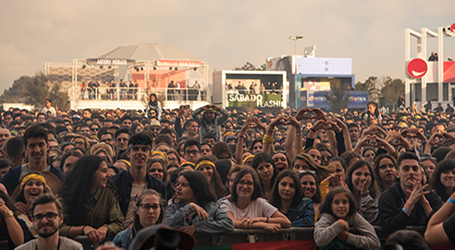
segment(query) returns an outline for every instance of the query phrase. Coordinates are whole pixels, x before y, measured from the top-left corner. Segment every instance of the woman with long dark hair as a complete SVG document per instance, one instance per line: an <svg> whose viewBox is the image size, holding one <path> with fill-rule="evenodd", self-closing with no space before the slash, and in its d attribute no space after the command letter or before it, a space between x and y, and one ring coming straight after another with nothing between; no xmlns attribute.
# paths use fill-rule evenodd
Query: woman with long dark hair
<svg viewBox="0 0 455 250"><path fill-rule="evenodd" d="M376 178L374 174L373 168L370 162L362 159L354 162L348 169L346 176L346 183L354 198L359 205L361 214L369 223L378 225L379 221L378 200L380 195L376 182Z"/></svg>
<svg viewBox="0 0 455 250"><path fill-rule="evenodd" d="M447 201L450 196L455 190L455 160L447 159L442 161L438 164L434 173L430 181L431 187L436 192L443 202Z"/></svg>
<svg viewBox="0 0 455 250"><path fill-rule="evenodd" d="M259 152L261 153L256 154L252 162L252 168L255 169L260 179L260 185L264 195L264 198L268 198L272 190L272 188L278 174L278 172L276 169L275 164L272 158L269 154L263 152Z"/></svg>
<svg viewBox="0 0 455 250"><path fill-rule="evenodd" d="M272 205L279 209L279 211L285 215L291 222L291 227L309 227L314 225L314 210L312 204L312 200L303 196L302 188L299 182L299 179L297 174L291 170L283 170L278 176L276 180L270 197L268 201Z"/></svg>
<svg viewBox="0 0 455 250"><path fill-rule="evenodd" d="M379 190L381 193L388 189L391 186L396 182L397 165L395 158L387 154L380 154L374 161L374 172L378 185Z"/></svg>
<svg viewBox="0 0 455 250"><path fill-rule="evenodd" d="M180 202L169 205L166 209L165 216L165 224L171 227L178 228L192 235L194 232L213 233L223 233L232 231L234 228L234 223L226 214L219 209L214 195L210 188L206 188L209 186L206 175L198 171L186 171L181 174L178 180L178 184L176 188L176 198L178 198Z"/></svg>
<svg viewBox="0 0 455 250"><path fill-rule="evenodd" d="M350 191L340 186L331 190L327 195L320 208L321 214L320 219L316 222L314 230L314 239L318 247L325 247L333 241L337 241L344 245L346 244L353 245L358 248L367 249L375 249L379 247L380 243L373 226L365 220L362 216L357 213L355 200ZM352 233L349 229L356 229L356 233Z"/></svg>
<svg viewBox="0 0 455 250"><path fill-rule="evenodd" d="M206 176L212 191L213 191L217 200L227 195L226 189L223 184L221 180L221 178L217 170L216 171L216 166L214 162L216 161L216 156L215 158L213 155L211 155L201 157L196 161L195 165L195 170L201 172Z"/></svg>
<svg viewBox="0 0 455 250"><path fill-rule="evenodd" d="M157 97L155 93L151 93L149 96L149 101L146 110L146 117L150 119L149 114L150 110L152 110L152 109L156 111L156 114L158 121L161 120L162 109L161 104L157 99Z"/></svg>
<svg viewBox="0 0 455 250"><path fill-rule="evenodd" d="M319 207L323 199L321 193L320 189L320 185L316 175L314 171L308 170L310 171L302 171L299 175L300 184L302 188L302 191L303 197L311 199L313 203L312 204L315 215L314 217L316 222L319 217Z"/></svg>
<svg viewBox="0 0 455 250"><path fill-rule="evenodd" d="M277 232L282 227L290 227L291 223L288 218L284 215L275 207L262 198L262 191L260 186L260 182L255 170L249 167L245 167L236 174L231 190L232 192L229 198L223 200L220 205L221 210L225 212L234 222L235 228L245 229L250 228L258 228L273 232Z"/></svg>
<svg viewBox="0 0 455 250"><path fill-rule="evenodd" d="M163 201L160 194L156 191L152 189L145 189L138 197L136 202L135 209L135 213L133 221L133 226L121 232L115 236L113 242L115 245L124 249L128 249L131 243L134 239L138 231L144 228L158 224L160 224L163 222L164 214L164 210Z"/></svg>
<svg viewBox="0 0 455 250"><path fill-rule="evenodd" d="M62 200L63 207L64 221L60 229L60 235L74 237L81 235L85 235L94 243L100 243L105 237L112 238L123 229L124 217L121 211L113 186L109 180L110 176L106 162L102 157L91 155L87 155L78 160L70 175L67 176L59 193Z"/></svg>

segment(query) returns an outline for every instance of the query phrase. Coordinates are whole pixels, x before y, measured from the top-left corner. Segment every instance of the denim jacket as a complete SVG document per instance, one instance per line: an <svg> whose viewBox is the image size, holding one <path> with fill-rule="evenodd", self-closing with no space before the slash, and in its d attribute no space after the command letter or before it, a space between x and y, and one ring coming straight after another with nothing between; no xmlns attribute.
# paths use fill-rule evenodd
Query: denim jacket
<svg viewBox="0 0 455 250"><path fill-rule="evenodd" d="M307 198L303 198L301 202L298 206L296 205L292 205L289 209L285 214L285 215L291 222L291 227L312 227L314 224L314 218L315 214L313 206L313 202L312 200Z"/></svg>
<svg viewBox="0 0 455 250"><path fill-rule="evenodd" d="M132 242L133 240L133 236L132 234L134 226L131 227L123 231L116 235L114 239L113 238L113 243L118 247L124 249L122 250L127 250Z"/></svg>
<svg viewBox="0 0 455 250"><path fill-rule="evenodd" d="M193 213L190 220L189 216L193 211L193 210L190 204L185 205L182 201L179 203L175 203L168 206L165 211L165 224L171 227L175 228L179 228L186 227L194 225L196 229L196 232L215 233L223 233L232 231L234 228L234 224L232 220L223 212L219 209L218 205L214 202L210 202L204 207L203 207L210 217L207 219L200 219L197 213Z"/></svg>

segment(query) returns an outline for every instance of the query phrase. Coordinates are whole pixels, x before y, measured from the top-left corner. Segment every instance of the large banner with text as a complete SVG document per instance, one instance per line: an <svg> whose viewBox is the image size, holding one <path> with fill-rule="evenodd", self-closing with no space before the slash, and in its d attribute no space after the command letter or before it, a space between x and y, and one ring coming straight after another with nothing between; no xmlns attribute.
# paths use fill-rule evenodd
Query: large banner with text
<svg viewBox="0 0 455 250"><path fill-rule="evenodd" d="M228 103L227 107L234 107L241 108L245 105L251 105L258 108L282 108L282 94L246 94L228 93L227 95L228 99Z"/></svg>

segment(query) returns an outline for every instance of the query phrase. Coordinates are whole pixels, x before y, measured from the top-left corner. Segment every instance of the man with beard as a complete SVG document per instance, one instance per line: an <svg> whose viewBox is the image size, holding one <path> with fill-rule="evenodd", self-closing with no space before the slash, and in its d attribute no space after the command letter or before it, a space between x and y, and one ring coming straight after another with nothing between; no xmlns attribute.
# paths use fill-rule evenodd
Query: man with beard
<svg viewBox="0 0 455 250"><path fill-rule="evenodd" d="M192 114L193 119L200 125L199 131L199 135L200 143L203 143L203 140L206 135L211 133L215 135L216 141L221 141L222 137L221 132L221 125L228 119L229 115L228 111L220 108L214 105L206 105L202 107L195 110Z"/></svg>
<svg viewBox="0 0 455 250"><path fill-rule="evenodd" d="M45 193L34 200L31 206L31 213L33 221L33 227L39 236L34 240L32 240L16 248L16 250L53 249L83 250L83 246L79 243L66 237L59 236L59 228L63 221L62 208L61 204L51 193Z"/></svg>
<svg viewBox="0 0 455 250"><path fill-rule="evenodd" d="M129 169L113 176L111 179L116 185L118 193L120 207L125 218L125 228L129 227L133 221L135 213L136 200L143 190L148 189L153 189L160 193L163 199L167 201L166 191L166 187L164 183L158 179L150 175L148 171L147 163L151 156L151 146L153 143L153 138L146 132L141 132L132 136L129 141L127 152L128 159L131 165Z"/></svg>
<svg viewBox="0 0 455 250"><path fill-rule="evenodd" d="M47 130L39 125L35 125L28 128L25 133L23 138L26 152L28 159L28 163L10 169L4 176L1 181L2 184L4 184L9 194L12 194L15 188L19 185L19 181L29 172L41 172L48 171L55 175L61 180L64 178L64 174L60 169L56 168L51 164L48 165L47 161L48 139L48 134Z"/></svg>

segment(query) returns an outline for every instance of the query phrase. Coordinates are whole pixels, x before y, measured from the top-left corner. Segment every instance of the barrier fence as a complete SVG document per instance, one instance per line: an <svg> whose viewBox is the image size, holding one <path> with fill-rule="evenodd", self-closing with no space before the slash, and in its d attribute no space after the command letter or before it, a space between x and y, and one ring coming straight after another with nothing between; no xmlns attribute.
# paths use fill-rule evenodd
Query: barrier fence
<svg viewBox="0 0 455 250"><path fill-rule="evenodd" d="M313 239L314 227L293 227L295 228L280 229L277 233L272 233L268 231L257 229L236 229L229 233L223 234L209 234L195 233L194 236L196 239L196 249L210 249L206 246L227 245L246 243L269 242L279 242L287 246L287 241L301 241L300 243L296 242L293 244L303 244L310 249L315 246ZM86 236L79 236L74 239L83 245L85 250L94 250L98 245L93 244ZM387 235L380 226L374 226L378 237L382 244ZM419 233L423 236L426 227L407 227L406 229L417 231ZM8 249L8 243L3 240L0 244L0 249ZM266 248L261 249L278 249L276 248ZM107 239L104 241L112 241L112 239ZM235 249L244 249L238 247ZM438 249L436 248L432 247L432 249ZM273 243L269 246L272 247Z"/></svg>

